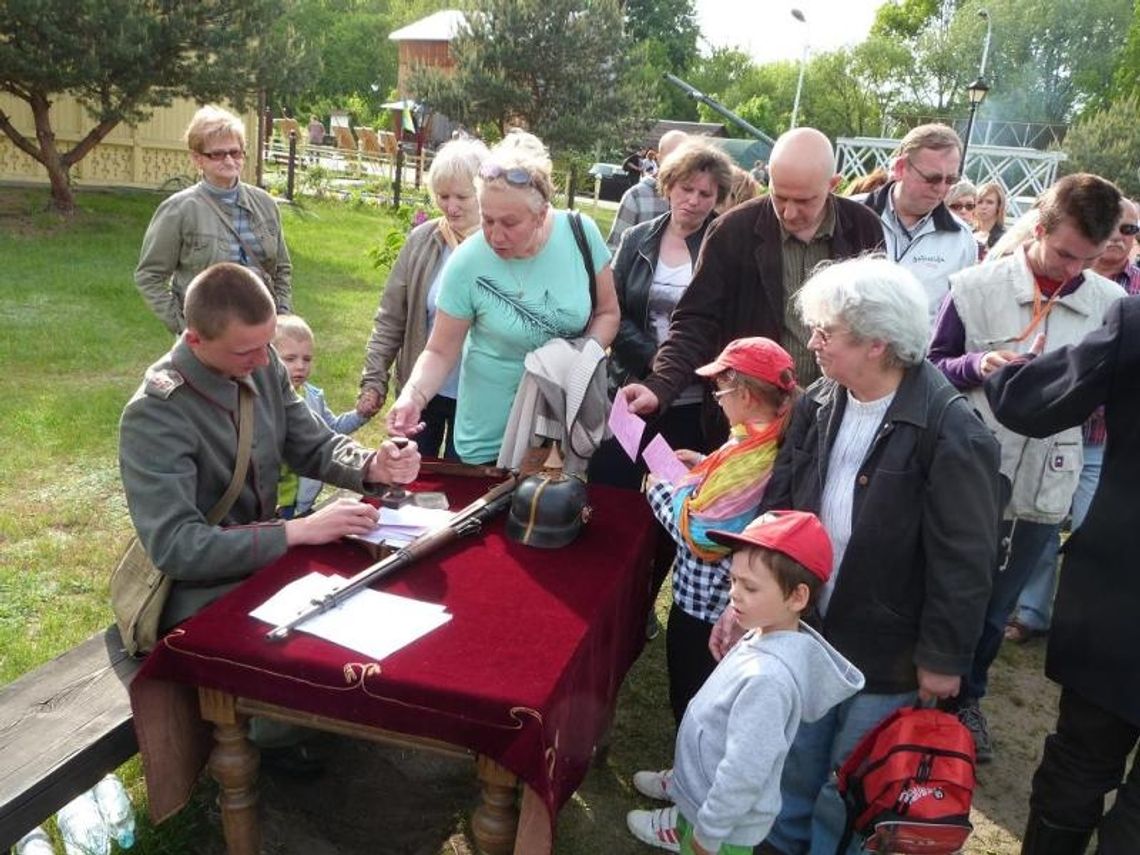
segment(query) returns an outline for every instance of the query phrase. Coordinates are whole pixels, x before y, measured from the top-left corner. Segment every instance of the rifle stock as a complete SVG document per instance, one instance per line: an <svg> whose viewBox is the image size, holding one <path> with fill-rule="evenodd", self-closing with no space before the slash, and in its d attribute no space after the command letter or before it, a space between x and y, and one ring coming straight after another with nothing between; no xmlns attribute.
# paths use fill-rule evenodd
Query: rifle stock
<svg viewBox="0 0 1140 855"><path fill-rule="evenodd" d="M296 628L312 618L333 608L380 579L438 550L461 537L478 532L484 521L506 507L518 483L517 473L511 476L459 511L447 524L426 532L399 550L345 580L344 584L311 601L309 606L299 611L293 618L269 631L265 637L272 641L284 640Z"/></svg>

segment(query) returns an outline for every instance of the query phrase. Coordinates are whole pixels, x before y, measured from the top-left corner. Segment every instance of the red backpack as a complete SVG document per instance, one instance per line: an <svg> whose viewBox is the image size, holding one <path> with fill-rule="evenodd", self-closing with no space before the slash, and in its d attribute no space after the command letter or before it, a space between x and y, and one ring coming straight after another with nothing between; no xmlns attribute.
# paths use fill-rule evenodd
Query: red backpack
<svg viewBox="0 0 1140 855"><path fill-rule="evenodd" d="M951 855L961 850L972 830L969 816L975 780L975 749L971 733L955 716L935 709L901 708L893 712L862 738L837 772L839 792L847 807L847 828L836 855L842 855L856 832L866 838L865 851L898 853L902 855Z"/></svg>

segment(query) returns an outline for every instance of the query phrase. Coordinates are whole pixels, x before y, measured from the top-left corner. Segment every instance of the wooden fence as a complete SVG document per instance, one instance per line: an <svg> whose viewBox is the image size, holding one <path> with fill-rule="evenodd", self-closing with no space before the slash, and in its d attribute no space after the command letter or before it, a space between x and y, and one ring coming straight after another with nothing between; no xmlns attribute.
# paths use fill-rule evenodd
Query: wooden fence
<svg viewBox="0 0 1140 855"><path fill-rule="evenodd" d="M172 179L189 176L194 172L182 137L191 118L200 105L184 99L156 111L149 120L136 126L120 124L70 171L74 186L103 186L149 188L161 187ZM59 96L53 102L51 112L53 129L60 148L66 151L87 134L97 123L75 99L69 96ZM47 173L41 165L16 147L6 135L0 133L0 180L48 184ZM18 131L34 139L34 127L31 112L26 103L6 93L0 93L0 107L12 120ZM252 182L256 173L256 158L252 156L258 131L257 113L252 110L242 115L246 125L247 146L251 152L244 165L243 178Z"/></svg>

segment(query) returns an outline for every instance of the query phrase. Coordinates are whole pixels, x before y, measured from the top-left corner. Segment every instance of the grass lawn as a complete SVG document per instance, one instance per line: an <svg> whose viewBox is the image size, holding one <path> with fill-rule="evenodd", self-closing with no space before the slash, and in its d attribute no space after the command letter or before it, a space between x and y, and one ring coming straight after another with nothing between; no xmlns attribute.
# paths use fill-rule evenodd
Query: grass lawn
<svg viewBox="0 0 1140 855"><path fill-rule="evenodd" d="M7 682L65 650L112 622L107 593L108 574L131 530L116 471L117 418L150 363L170 347L170 336L137 295L132 275L142 237L159 194L80 191L75 219L64 223L43 212L46 190L0 189L0 365L0 467L6 486L0 497L0 681ZM395 223L388 213L365 207L309 201L282 211L294 268L294 307L316 330L318 359L312 379L324 388L334 411L350 408L384 273L373 268L367 252ZM624 830L624 812L642 802L632 796L628 778L634 770L668 761L673 733L664 692L663 638L650 645L624 688L609 761L598 768L562 814L556 850L568 854L645 852ZM203 852L202 840L221 837L207 784L192 807L158 830L143 826L135 850L138 854ZM143 805L145 795L136 759L122 771L136 804ZM614 212L586 201L585 212L596 216L604 235ZM365 444L379 439L379 419L358 434Z"/></svg>

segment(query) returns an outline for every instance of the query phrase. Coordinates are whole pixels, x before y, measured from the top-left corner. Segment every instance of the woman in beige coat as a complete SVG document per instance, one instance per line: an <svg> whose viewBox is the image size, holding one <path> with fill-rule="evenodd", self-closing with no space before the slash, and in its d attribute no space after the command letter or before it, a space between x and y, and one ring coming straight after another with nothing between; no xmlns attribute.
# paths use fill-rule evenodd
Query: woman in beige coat
<svg viewBox="0 0 1140 855"><path fill-rule="evenodd" d="M474 183L478 171L488 152L482 141L460 139L444 144L434 160L427 179L434 202L444 215L413 228L387 279L368 344L356 408L361 415L372 416L384 406L393 364L397 395L426 343L435 318L441 270L456 246L480 227L480 211ZM458 382L458 368L454 370L424 409L421 418L426 427L415 438L423 455L448 457L455 458L452 438Z"/></svg>

